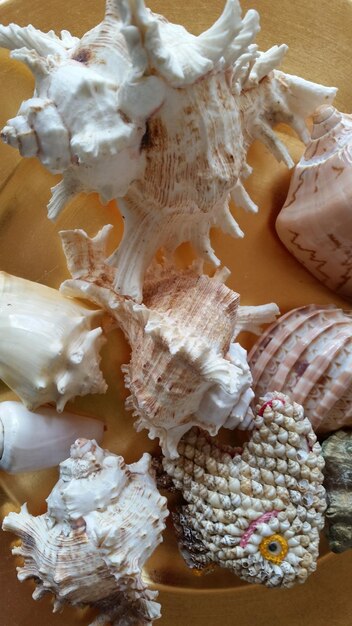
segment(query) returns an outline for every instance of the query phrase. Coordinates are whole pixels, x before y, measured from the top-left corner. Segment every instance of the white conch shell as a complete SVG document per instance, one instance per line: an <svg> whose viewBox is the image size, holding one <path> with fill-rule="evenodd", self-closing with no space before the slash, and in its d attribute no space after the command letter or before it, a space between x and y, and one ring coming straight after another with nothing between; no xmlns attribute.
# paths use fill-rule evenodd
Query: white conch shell
<svg viewBox="0 0 352 626"><path fill-rule="evenodd" d="M178 447L180 456L175 460L163 459L163 467L187 502L173 515L183 555L189 566L200 570L215 565L228 568L247 582L264 584L269 587L290 587L296 583L303 583L316 568L319 544L319 532L324 526L324 513L326 505L322 471L324 460L310 421L304 417L304 409L284 395L276 392L263 397L257 409L250 440L240 450L221 445L195 428L184 436Z"/></svg>
<svg viewBox="0 0 352 626"><path fill-rule="evenodd" d="M100 443L103 437L104 423L98 420L66 412L58 415L54 408L44 406L35 412L30 412L21 402L11 401L0 402L0 469L14 474L21 472L31 471L55 466L68 457L72 443L79 437L94 439Z"/></svg>
<svg viewBox="0 0 352 626"><path fill-rule="evenodd" d="M62 411L67 401L77 396L93 393L104 393L107 387L99 366L100 359L99 352L105 340L102 329L99 325L102 319L101 312L89 310L81 303L65 297L57 291L46 286L0 272L0 377L21 399L29 409L34 409L43 404L55 401L58 411Z"/></svg>
<svg viewBox="0 0 352 626"><path fill-rule="evenodd" d="M126 466L123 458L100 448L95 441L80 439L71 447L71 457L60 465L60 479L47 499L48 513L35 517L28 513L27 506L23 505L20 513L11 513L4 519L3 529L17 534L22 541L21 547L14 547L12 553L24 557L24 565L18 569L18 580L34 578L37 585L32 598L39 599L47 593L54 594L54 613L66 605L81 606L87 605L99 609L99 616L90 626L103 626L109 624L116 626L150 626L160 615L160 605L154 601L158 593L148 589L142 578L142 567L162 539L161 534L168 514L166 499L158 493L151 467L151 457L145 453L138 463Z"/></svg>
<svg viewBox="0 0 352 626"><path fill-rule="evenodd" d="M229 210L230 195L238 205L250 211L257 210L242 184L251 171L245 160L248 150L254 139L262 140L276 158L291 167L293 163L286 149L271 128L280 121L291 125L305 142L310 138L304 121L320 104L332 101L336 91L280 72L276 69L287 49L285 45L275 46L262 54L253 42L260 25L257 11L249 11L242 20L238 0L227 0L223 13L211 28L197 37L146 9L144 0L108 0L104 21L78 41L65 33L60 37L13 25L0 28L0 44L13 50L12 55L29 65L36 78L35 97L22 104L16 118L9 121L2 133L3 140L21 151L24 156L36 155L50 171L63 173L63 180L55 187L48 207L49 217L55 219L68 201L78 193L97 191L104 202L117 198L125 221L123 240L109 261L118 270L114 276L114 290L141 302L143 275L161 246L172 252L182 241L190 241L199 256L220 265L210 243L210 228L215 225L237 238L244 235Z"/></svg>
<svg viewBox="0 0 352 626"><path fill-rule="evenodd" d="M176 456L178 443L183 434L196 424L214 435L223 426L232 428L242 422L246 427L250 425L251 377L244 350L238 346L229 351L237 330L237 315L239 296L223 284L227 271L210 278L193 268L182 271L171 265L154 265L148 270L144 284L143 304L136 304L133 300L124 298L113 289L115 271L106 261L106 248L110 226L105 226L93 240L82 230L60 232L72 280L65 281L61 287L64 293L93 300L114 317L126 336L132 348L130 364L124 368L126 384L132 394L126 404L138 418L136 429L148 428L150 438L158 437L165 456ZM240 319L240 328L256 325L262 321L274 320L278 312L277 305L270 304L259 308L258 314L253 307L250 315L246 307L244 317Z"/></svg>
<svg viewBox="0 0 352 626"><path fill-rule="evenodd" d="M292 178L285 204L277 219L276 229L281 240L292 254L317 278L328 287L342 295L352 298L352 115L341 113L331 106L327 106L319 108L313 118L312 137L301 160L297 165Z"/></svg>
<svg viewBox="0 0 352 626"><path fill-rule="evenodd" d="M352 312L345 312L333 306L311 305L289 311L270 326L258 340L249 354L249 361L253 377L253 388L258 399L266 391L278 390L289 394L297 402L304 405L306 413L317 433L330 432L352 424Z"/></svg>

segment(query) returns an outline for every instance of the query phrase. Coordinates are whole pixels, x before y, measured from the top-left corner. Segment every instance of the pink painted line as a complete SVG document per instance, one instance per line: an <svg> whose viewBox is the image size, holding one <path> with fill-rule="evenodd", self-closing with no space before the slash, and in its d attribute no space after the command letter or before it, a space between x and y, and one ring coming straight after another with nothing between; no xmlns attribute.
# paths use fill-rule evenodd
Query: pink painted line
<svg viewBox="0 0 352 626"><path fill-rule="evenodd" d="M251 536L257 528L259 524L264 523L271 519L273 517L277 517L279 511L275 510L264 513L251 523L248 528L243 535L240 542L240 547L245 547L248 543Z"/></svg>

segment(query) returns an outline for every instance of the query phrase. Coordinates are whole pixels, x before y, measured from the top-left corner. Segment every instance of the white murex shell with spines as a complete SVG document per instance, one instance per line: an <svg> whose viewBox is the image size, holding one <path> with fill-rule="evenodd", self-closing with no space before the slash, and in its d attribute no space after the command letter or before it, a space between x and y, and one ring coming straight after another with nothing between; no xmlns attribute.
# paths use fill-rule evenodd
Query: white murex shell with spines
<svg viewBox="0 0 352 626"><path fill-rule="evenodd" d="M102 312L90 310L82 303L66 297L56 290L40 284L0 272L0 377L20 398L29 410L50 402L55 403L58 411L62 411L67 401L75 397L93 393L105 393L107 386L99 366L100 358L99 352L105 341L101 324L103 319Z"/></svg>
<svg viewBox="0 0 352 626"><path fill-rule="evenodd" d="M182 270L170 264L153 264L147 272L143 288L143 303L139 304L118 294L114 288L114 269L107 263L107 239L111 227L107 225L91 240L83 230L62 231L63 246L72 278L61 285L63 293L93 301L113 317L124 333L131 346L131 362L123 368L126 385L131 393L126 405L137 418L136 429L148 428L150 438L159 437L163 452L168 458L177 456L177 445L183 434L195 425L215 435L220 428L250 427L252 415L250 405L253 395L251 388L252 379L245 350L234 340L242 329L260 333L260 325L274 320L279 311L275 304L250 307L239 307L239 295L223 284L228 275L228 271L217 272L212 278L200 273L197 266Z"/></svg>
<svg viewBox="0 0 352 626"><path fill-rule="evenodd" d="M3 529L17 534L22 541L22 546L13 548L12 553L23 557L24 565L18 569L18 579L22 581L29 578L35 578L36 588L33 594L35 600L49 593L54 594L54 612L62 609L65 605L78 606L90 606L100 612L90 626L150 626L160 615L160 605L154 600L158 593L148 589L142 578L142 569L146 561L160 542L168 513L166 499L158 494L151 465L151 458L147 453L136 463L126 466L122 457L100 448L94 440L78 439L71 448L71 457L60 464L60 479L47 499L48 509L46 514L35 517L28 513L27 506L23 505L20 513L11 513L4 519Z"/></svg>
<svg viewBox="0 0 352 626"><path fill-rule="evenodd" d="M291 167L293 163L286 149L271 128L278 122L290 124L306 143L310 138L304 121L320 104L332 102L336 91L276 70L288 47L277 45L262 54L253 42L259 29L259 15L252 9L242 19L238 0L228 0L221 16L210 29L196 37L147 9L143 0L107 0L105 19L79 40L64 30L59 38L53 32L43 33L32 27L4 26L0 27L0 45L13 50L12 55L29 66L36 78L35 97L24 102L15 118L10 120L1 133L3 140L21 151L24 156L37 156L52 173L63 173L63 181L54 187L49 207L49 217L56 218L67 202L78 193L97 191L104 202L117 198L126 223L123 240L108 262L115 267L114 290L141 301L144 273L159 247L164 247L171 253L182 241L191 241L199 256L219 265L208 238L210 227L217 226L236 237L244 235L229 211L230 195L238 205L250 211L258 210L241 184L251 171L245 160L249 147L256 138L263 141L276 158Z"/></svg>

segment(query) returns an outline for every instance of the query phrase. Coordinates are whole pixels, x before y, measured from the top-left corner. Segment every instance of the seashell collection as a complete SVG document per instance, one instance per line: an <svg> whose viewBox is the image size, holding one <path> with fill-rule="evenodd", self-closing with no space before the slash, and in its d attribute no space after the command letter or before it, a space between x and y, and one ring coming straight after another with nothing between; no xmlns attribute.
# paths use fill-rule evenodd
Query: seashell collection
<svg viewBox="0 0 352 626"><path fill-rule="evenodd" d="M316 432L321 433L330 432L352 424L352 312L345 312L333 306L316 306L312 305L289 311L268 328L252 348L248 358L253 376L253 388L257 398L267 391L278 390L288 394L297 402L303 404L306 412Z"/></svg>
<svg viewBox="0 0 352 626"><path fill-rule="evenodd" d="M352 313L329 305L309 305L280 314L276 303L240 306L240 295L224 284L231 273L223 266L211 276L205 272L204 261L220 266L210 240L210 229L215 226L236 238L244 235L231 213L230 202L254 214L258 209L242 184L252 171L246 160L250 146L258 138L276 159L291 168L295 164L273 128L280 122L292 127L307 148L294 171L288 197L276 223L278 235L292 253L330 288L352 297L351 117L331 106L337 90L278 70L288 46L280 45L261 52L254 40L260 28L258 12L250 9L243 17L238 0L227 0L219 20L197 37L148 9L143 0L107 0L103 20L80 39L63 30L60 35L14 24L0 26L0 45L29 67L35 77L35 91L2 130L1 139L26 157L36 157L51 173L62 174L62 180L53 187L47 216L54 221L78 194L97 192L104 203L116 200L125 223L122 240L114 251L108 247L112 227L108 223L92 238L82 229L60 231L61 241L71 277L57 290L0 271L0 378L21 400L0 403L0 470L16 473L60 465L60 478L47 499L47 513L34 517L25 506L5 517L2 528L17 535L23 543L12 551L24 559L17 578L36 580L35 600L52 593L55 612L67 605L93 608L98 614L90 625L149 626L160 616L160 606L143 578L143 566L161 541L167 513L167 498L158 493L150 454L127 466L121 456L100 447L105 423L62 410L76 397L107 392L100 352L112 329L120 328L132 349L129 362L122 369L136 432L144 430L160 443L164 480L181 493L185 502L173 514L176 535L187 566L203 572L220 565L248 582L283 588L304 582L317 566L320 534L327 516L331 550L341 551L351 546L350 451L349 432L338 431L323 443L323 453L315 433L329 433L352 424ZM219 443L220 429L248 431L242 449ZM191 243L196 260L184 269L172 255L183 242ZM240 340L243 331L260 335L248 356ZM312 134L305 122L313 114Z"/></svg>
<svg viewBox="0 0 352 626"><path fill-rule="evenodd" d="M313 126L311 139L302 158L295 168L285 204L276 221L276 227L279 237L291 253L326 286L352 300L352 120L352 116L340 112L331 105L319 107L313 117Z"/></svg>
<svg viewBox="0 0 352 626"><path fill-rule="evenodd" d="M13 548L13 553L24 558L24 566L18 569L18 577L20 581L35 577L36 588L33 594L34 599L39 599L47 593L52 593L54 597L54 613L67 605L80 606L88 605L99 610L99 616L91 625L106 624L147 625L160 616L160 606L155 600L157 593L148 589L142 580L141 573L144 562L162 540L162 533L168 513L166 499L158 493L151 469L151 456L146 454L136 463L126 466L123 458L100 448L94 440L77 439L71 448L70 458L60 464L60 479L47 499L47 513L36 517L30 515L25 504L19 513L10 513L4 520L2 529L16 533L21 540L21 546Z"/></svg>
<svg viewBox="0 0 352 626"><path fill-rule="evenodd" d="M175 516L183 553L190 566L199 569L214 564L231 569L244 580L272 587L280 586L289 587L296 583L303 583L311 572L315 571L319 541L319 532L323 527L326 504L322 470L324 463L320 446L302 407L280 392L265 395L257 409L251 438L240 453L229 447L222 447L197 430L188 431L179 445L179 458L175 460L164 459L163 467L187 502Z"/></svg>
<svg viewBox="0 0 352 626"><path fill-rule="evenodd" d="M334 552L342 552L348 549L352 548L352 430L340 430L333 434L322 443L322 451L325 462L325 485L327 494L326 531L329 542L330 549Z"/></svg>

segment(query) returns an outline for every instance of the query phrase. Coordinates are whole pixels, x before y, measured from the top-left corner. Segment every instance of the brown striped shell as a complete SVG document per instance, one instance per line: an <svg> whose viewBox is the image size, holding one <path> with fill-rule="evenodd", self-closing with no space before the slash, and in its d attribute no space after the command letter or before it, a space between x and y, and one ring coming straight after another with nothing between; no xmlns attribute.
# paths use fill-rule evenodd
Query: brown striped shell
<svg viewBox="0 0 352 626"><path fill-rule="evenodd" d="M352 423L352 318L350 312L345 312L333 306L311 305L289 311L270 326L258 340L249 354L249 361L252 373L255 394L258 399L265 391L277 390L290 394L295 401L304 405L306 413L311 421L316 432L330 432Z"/></svg>

